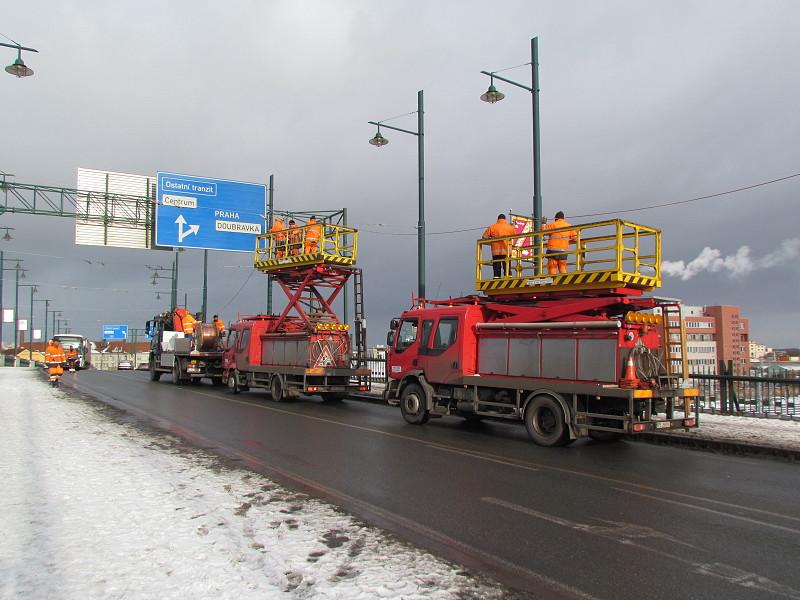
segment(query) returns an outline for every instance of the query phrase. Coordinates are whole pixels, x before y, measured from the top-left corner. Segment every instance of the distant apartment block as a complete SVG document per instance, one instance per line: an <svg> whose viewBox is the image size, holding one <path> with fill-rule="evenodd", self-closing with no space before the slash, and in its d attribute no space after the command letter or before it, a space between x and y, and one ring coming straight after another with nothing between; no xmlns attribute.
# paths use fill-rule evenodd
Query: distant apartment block
<svg viewBox="0 0 800 600"><path fill-rule="evenodd" d="M768 354L772 353L773 349L763 344L758 343L751 340L749 343L749 354L751 362L758 361L762 359Z"/></svg>
<svg viewBox="0 0 800 600"><path fill-rule="evenodd" d="M719 361L732 361L734 374L741 375L749 375L750 359L749 320L741 317L738 306L693 306L683 305L682 310L686 339L686 356L689 373L717 373ZM680 358L680 346L676 344L679 340L672 336L670 348L670 357L674 361ZM672 323L671 327L676 327L678 323Z"/></svg>

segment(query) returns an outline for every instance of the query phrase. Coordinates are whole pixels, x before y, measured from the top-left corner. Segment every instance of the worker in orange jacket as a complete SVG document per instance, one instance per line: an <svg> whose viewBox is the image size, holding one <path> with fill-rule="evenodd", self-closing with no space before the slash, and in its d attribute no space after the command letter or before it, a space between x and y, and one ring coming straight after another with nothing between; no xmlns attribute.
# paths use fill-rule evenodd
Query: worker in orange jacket
<svg viewBox="0 0 800 600"><path fill-rule="evenodd" d="M306 226L305 241L305 253L309 254L318 252L319 240L322 234L321 228L322 226L318 224L315 216L311 216L308 221Z"/></svg>
<svg viewBox="0 0 800 600"><path fill-rule="evenodd" d="M273 226L269 230L272 235L272 241L273 253L275 258L282 258L286 256L287 252L287 248L286 244L287 238L286 229L281 218L275 218Z"/></svg>
<svg viewBox="0 0 800 600"><path fill-rule="evenodd" d="M63 348L59 342L54 339L50 339L45 350L45 362L48 367L48 371L51 377L60 377L63 373L63 364L66 360L66 356Z"/></svg>
<svg viewBox="0 0 800 600"><path fill-rule="evenodd" d="M296 256L301 253L302 245L302 230L298 227L293 219L289 219L288 240L288 254L291 256Z"/></svg>
<svg viewBox="0 0 800 600"><path fill-rule="evenodd" d="M499 278L503 276L508 276L508 256L510 248L509 240L498 240L491 242L492 264L494 278ZM499 214L496 222L488 227L483 234L482 239L499 238L516 234L516 228L512 225L507 223L505 214Z"/></svg>
<svg viewBox="0 0 800 600"><path fill-rule="evenodd" d="M219 319L218 315L214 314L213 317L213 323L216 329L218 336L223 335L225 330L225 325L223 321Z"/></svg>
<svg viewBox="0 0 800 600"><path fill-rule="evenodd" d="M550 275L563 274L567 272L567 251L570 245L575 243L577 234L573 229L566 229L572 226L564 217L563 211L558 211L555 215L555 219L552 223L544 224L540 230L544 231L559 230L547 235L546 250L546 255L548 259L548 271Z"/></svg>

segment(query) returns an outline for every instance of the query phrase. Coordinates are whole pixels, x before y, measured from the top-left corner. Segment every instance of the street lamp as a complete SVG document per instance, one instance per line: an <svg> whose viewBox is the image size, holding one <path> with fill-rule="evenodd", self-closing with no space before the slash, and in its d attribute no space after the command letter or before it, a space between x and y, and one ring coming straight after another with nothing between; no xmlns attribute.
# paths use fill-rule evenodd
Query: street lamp
<svg viewBox="0 0 800 600"><path fill-rule="evenodd" d="M12 241L10 240L14 238L10 235L10 230L14 230L16 228L10 227L0 227L0 229L4 229L5 233L2 237L3 242L4 241Z"/></svg>
<svg viewBox="0 0 800 600"><path fill-rule="evenodd" d="M38 52L38 50L32 48L24 47L16 43L12 44L0 43L0 46L16 49L18 53L17 59L11 64L5 67L6 72L19 78L24 77L32 76L35 72L24 64L21 54L22 51Z"/></svg>
<svg viewBox="0 0 800 600"><path fill-rule="evenodd" d="M52 319L52 327L53 333L55 336L57 332L56 323L57 319L56 318L57 315L60 316L64 313L60 310L52 310L51 313L53 318Z"/></svg>
<svg viewBox="0 0 800 600"><path fill-rule="evenodd" d="M492 104L504 99L505 95L494 87L494 80L496 79L526 90L532 94L532 109L533 117L532 122L533 144L533 228L534 232L539 232L541 228L542 210L540 164L539 121L539 94L538 63L538 38L534 37L531 41L531 62L521 66L531 65L532 75L532 87L527 86L498 75L498 71L481 71L481 73L490 77L490 85L487 91L479 97L483 101Z"/></svg>
<svg viewBox="0 0 800 600"><path fill-rule="evenodd" d="M18 329L19 285L19 280L25 278L26 269L22 268L20 263L25 259L14 259L17 265L8 268L3 266L3 252L0 250L0 305L2 305L3 283L3 273L6 271L15 271L15 283L14 328L14 355L16 356L18 337ZM2 318L0 318L0 342L2 339Z"/></svg>
<svg viewBox="0 0 800 600"><path fill-rule="evenodd" d="M424 208L424 121L423 100L424 94L421 89L418 93L418 105L417 109L418 123L418 128L416 132L385 124L385 121L371 121L367 123L378 126L378 130L375 136L369 140L369 144L380 148L390 143L380 132L381 127L417 136L418 142L418 261L418 300L425 299L425 231Z"/></svg>
<svg viewBox="0 0 800 600"><path fill-rule="evenodd" d="M48 342L48 316L50 299L35 299L34 302L45 302L44 332L43 341Z"/></svg>
<svg viewBox="0 0 800 600"><path fill-rule="evenodd" d="M38 293L38 289L37 284L20 284L19 287L30 287L30 308L28 325L29 337L29 362L32 361L33 339L34 332L33 327L33 305L34 299L33 297L35 293Z"/></svg>

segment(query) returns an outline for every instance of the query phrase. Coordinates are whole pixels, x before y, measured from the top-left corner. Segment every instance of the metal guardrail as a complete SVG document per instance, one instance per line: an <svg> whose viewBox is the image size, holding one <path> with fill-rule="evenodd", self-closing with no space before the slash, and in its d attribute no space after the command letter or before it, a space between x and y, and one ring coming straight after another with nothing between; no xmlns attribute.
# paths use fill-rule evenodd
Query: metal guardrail
<svg viewBox="0 0 800 600"><path fill-rule="evenodd" d="M779 370L765 370L758 376L745 376L710 373L692 373L687 380L691 386L699 389L698 408L700 412L758 417L775 417L800 419L800 378L788 376Z"/></svg>

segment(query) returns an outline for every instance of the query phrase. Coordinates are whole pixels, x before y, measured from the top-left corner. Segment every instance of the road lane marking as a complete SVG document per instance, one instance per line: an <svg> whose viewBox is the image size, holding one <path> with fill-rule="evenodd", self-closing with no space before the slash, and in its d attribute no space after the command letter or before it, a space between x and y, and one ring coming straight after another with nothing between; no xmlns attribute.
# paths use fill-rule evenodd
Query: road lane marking
<svg viewBox="0 0 800 600"><path fill-rule="evenodd" d="M478 452L460 450L451 447L439 446L430 443L426 443L425 446L429 448L479 459L490 462L511 466L535 472L541 471L538 468L512 463L507 460L501 460L493 458Z"/></svg>
<svg viewBox="0 0 800 600"><path fill-rule="evenodd" d="M562 467L558 467L521 459L511 459L507 457L490 453L480 453L484 459L496 461L501 464L526 470L537 469L568 474L617 485L622 485L652 492L663 493L713 504L787 520L800 522L800 518L775 512L684 493L672 491L647 485ZM334 419L309 415L251 401L246 401L228 397L222 394L207 393L193 388L177 387L183 391L203 395L207 397L269 411L331 424L393 438L431 446L436 448L458 452L475 452L475 451L438 443L412 436L384 431L376 428L348 423ZM111 376L124 378L128 381L135 381L144 385L151 385L151 381L110 372Z"/></svg>
<svg viewBox="0 0 800 600"><path fill-rule="evenodd" d="M731 584L746 588L750 590L757 589L796 600L800 600L800 591L788 586L774 581L753 572L749 572L727 564L718 562L696 562L683 556L660 550L638 543L634 539L651 537L662 538L683 543L668 535L649 528L633 525L633 529L629 529L632 524L621 523L622 527L612 528L604 526L597 526L576 522L500 499L491 497L482 497L482 501L580 532L605 538L623 545L643 550L684 564L692 568L696 574L721 579ZM654 535L645 535L649 531Z"/></svg>
<svg viewBox="0 0 800 600"><path fill-rule="evenodd" d="M793 534L800 534L800 530L795 529L739 515L724 512L701 506L694 504L689 504L685 502L667 499L622 488L618 488L614 487L613 490L637 496L684 507L690 507L694 509L734 519L743 521L762 526L776 529Z"/></svg>

